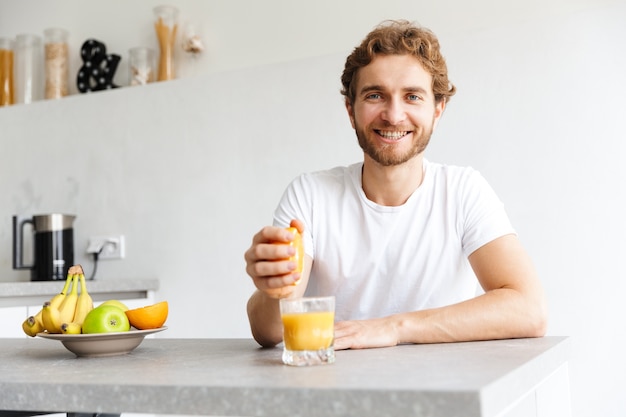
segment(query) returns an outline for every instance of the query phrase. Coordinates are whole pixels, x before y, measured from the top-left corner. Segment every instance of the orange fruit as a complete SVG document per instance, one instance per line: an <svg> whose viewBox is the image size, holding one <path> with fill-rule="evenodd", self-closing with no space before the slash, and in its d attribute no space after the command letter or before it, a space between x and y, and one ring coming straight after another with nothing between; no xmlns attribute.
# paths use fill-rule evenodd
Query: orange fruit
<svg viewBox="0 0 626 417"><path fill-rule="evenodd" d="M295 262L297 266L296 270L293 272L302 272L303 268L304 256L304 247L302 237L297 228L293 227L289 227L288 230L295 236L294 241L290 242L290 246L293 246L296 250L294 255L289 258L289 260Z"/></svg>
<svg viewBox="0 0 626 417"><path fill-rule="evenodd" d="M144 307L128 310L125 312L131 325L137 329L141 330L150 329L154 329L162 327L166 320L168 315L168 304L166 300L158 303Z"/></svg>
<svg viewBox="0 0 626 417"><path fill-rule="evenodd" d="M292 272L298 272L302 274L304 262L304 246L302 236L296 227L289 227L285 229L289 231L294 235L294 240L289 243L289 245L295 248L295 254L287 259L296 263L296 269ZM265 290L266 294L274 298L284 298L293 292L294 288L300 281L299 279L291 285L272 289Z"/></svg>

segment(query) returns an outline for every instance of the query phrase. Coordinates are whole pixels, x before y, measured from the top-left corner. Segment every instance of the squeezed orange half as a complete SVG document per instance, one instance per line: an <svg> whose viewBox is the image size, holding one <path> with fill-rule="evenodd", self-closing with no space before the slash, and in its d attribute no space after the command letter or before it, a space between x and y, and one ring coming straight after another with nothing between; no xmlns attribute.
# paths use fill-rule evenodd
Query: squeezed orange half
<svg viewBox="0 0 626 417"><path fill-rule="evenodd" d="M331 311L327 312L286 313L281 314L284 329L283 334L285 347L289 350L295 351L304 350L317 350L329 348L332 344L334 336L334 312Z"/></svg>

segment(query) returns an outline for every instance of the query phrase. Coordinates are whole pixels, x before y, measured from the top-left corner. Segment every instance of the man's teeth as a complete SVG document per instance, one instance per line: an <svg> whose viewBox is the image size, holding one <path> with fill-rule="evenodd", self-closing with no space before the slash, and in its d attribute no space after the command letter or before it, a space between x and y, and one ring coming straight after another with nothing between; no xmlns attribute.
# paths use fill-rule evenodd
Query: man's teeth
<svg viewBox="0 0 626 417"><path fill-rule="evenodd" d="M387 139L399 139L404 136L409 132L406 131L378 131L379 135Z"/></svg>

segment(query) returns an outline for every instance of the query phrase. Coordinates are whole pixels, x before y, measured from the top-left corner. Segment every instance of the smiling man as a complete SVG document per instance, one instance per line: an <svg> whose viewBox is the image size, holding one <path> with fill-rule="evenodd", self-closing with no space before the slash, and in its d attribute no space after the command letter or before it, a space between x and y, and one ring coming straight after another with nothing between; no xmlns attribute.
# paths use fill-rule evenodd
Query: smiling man
<svg viewBox="0 0 626 417"><path fill-rule="evenodd" d="M543 291L531 261L519 241L501 202L483 177L475 169L434 163L424 158L424 152L455 88L448 80L446 63L441 54L438 41L431 31L405 21L390 21L374 29L347 59L341 79L347 112L364 154L363 162L298 176L287 188L274 214L274 224L258 231L245 255L247 270L257 289L248 302L247 310L253 336L262 346L274 346L282 341L282 330L278 302L281 297L321 296L334 295L336 299L335 349L381 347L407 343L429 343L543 336L546 330L546 309ZM303 272L295 272L296 264L287 260L294 250L288 243L295 237L284 228L291 225L302 232L306 255Z"/></svg>

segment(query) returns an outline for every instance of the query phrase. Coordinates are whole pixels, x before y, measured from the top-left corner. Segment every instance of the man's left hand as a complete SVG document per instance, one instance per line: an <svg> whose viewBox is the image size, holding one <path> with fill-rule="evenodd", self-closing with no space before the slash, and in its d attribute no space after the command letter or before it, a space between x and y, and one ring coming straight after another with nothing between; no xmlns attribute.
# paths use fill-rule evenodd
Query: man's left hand
<svg viewBox="0 0 626 417"><path fill-rule="evenodd" d="M334 346L335 350L373 348L394 346L398 344L398 340L394 325L388 319L373 319L371 320L357 320L337 322L335 325L335 335Z"/></svg>

